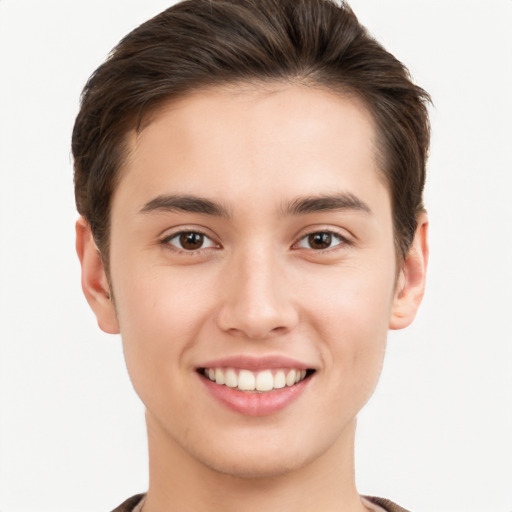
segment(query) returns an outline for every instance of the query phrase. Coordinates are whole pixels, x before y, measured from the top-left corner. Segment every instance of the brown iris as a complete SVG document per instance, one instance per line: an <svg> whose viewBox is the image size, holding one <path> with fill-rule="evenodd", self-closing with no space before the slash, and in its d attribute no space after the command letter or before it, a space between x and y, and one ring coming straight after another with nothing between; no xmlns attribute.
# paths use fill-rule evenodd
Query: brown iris
<svg viewBox="0 0 512 512"><path fill-rule="evenodd" d="M200 249L204 242L204 235L200 233L194 232L182 232L179 237L179 241L182 248L186 250L193 250Z"/></svg>
<svg viewBox="0 0 512 512"><path fill-rule="evenodd" d="M308 240L309 246L313 249L325 249L330 247L332 242L332 234L327 232L319 232L317 233L313 233L308 236Z"/></svg>

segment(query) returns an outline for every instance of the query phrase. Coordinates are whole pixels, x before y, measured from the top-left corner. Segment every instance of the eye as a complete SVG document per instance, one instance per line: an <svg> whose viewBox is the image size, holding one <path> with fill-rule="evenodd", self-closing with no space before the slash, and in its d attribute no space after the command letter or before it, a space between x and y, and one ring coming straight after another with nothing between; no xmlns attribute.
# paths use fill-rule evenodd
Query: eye
<svg viewBox="0 0 512 512"><path fill-rule="evenodd" d="M183 251L196 251L202 249L209 248L217 246L211 239L201 232L193 231L184 231L172 235L164 239L162 242Z"/></svg>
<svg viewBox="0 0 512 512"><path fill-rule="evenodd" d="M348 242L345 238L340 235L333 232L327 231L320 232L311 233L301 238L298 243L296 247L317 250L323 250L330 249L337 246Z"/></svg>

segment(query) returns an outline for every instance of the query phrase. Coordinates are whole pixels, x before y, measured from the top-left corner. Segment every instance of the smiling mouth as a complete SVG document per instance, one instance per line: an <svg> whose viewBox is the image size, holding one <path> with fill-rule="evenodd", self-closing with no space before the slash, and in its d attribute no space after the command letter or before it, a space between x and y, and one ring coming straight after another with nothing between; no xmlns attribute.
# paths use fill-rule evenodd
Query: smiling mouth
<svg viewBox="0 0 512 512"><path fill-rule="evenodd" d="M293 386L308 378L313 374L315 370L311 369L306 370L302 369L268 369L255 372L245 369L223 368L200 368L198 371L202 376L219 385L228 387L240 391L256 393L262 393Z"/></svg>

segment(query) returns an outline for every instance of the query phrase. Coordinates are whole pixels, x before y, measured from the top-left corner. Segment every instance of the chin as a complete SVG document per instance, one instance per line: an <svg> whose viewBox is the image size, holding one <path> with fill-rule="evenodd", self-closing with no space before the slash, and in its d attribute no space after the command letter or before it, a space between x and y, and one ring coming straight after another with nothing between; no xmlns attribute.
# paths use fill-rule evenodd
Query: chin
<svg viewBox="0 0 512 512"><path fill-rule="evenodd" d="M301 442L300 446L288 439L284 439L280 436L270 439L266 436L260 436L254 435L249 441L246 437L244 442L235 438L220 440L214 445L209 443L208 448L202 445L189 446L187 451L202 465L219 474L228 475L235 478L250 479L266 479L279 477L300 469L322 454L325 448L309 446L307 442ZM302 435L295 438L302 439Z"/></svg>
<svg viewBox="0 0 512 512"><path fill-rule="evenodd" d="M234 460L221 459L209 460L200 460L201 463L217 473L235 478L256 480L254 479L270 479L283 476L300 468L304 463L297 461L268 460L268 458L260 460L242 460L239 456Z"/></svg>

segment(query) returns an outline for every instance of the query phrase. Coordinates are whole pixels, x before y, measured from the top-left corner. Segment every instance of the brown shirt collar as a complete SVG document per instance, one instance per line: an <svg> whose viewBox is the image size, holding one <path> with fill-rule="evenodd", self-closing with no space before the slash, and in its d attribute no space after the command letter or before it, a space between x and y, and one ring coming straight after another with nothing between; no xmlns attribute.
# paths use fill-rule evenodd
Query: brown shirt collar
<svg viewBox="0 0 512 512"><path fill-rule="evenodd" d="M381 507L388 512L408 512L407 510L399 506L393 502L387 499L383 498L372 497L364 496L367 500ZM117 507L111 512L133 512L134 508L138 505L145 496L145 494L139 494L130 498Z"/></svg>

